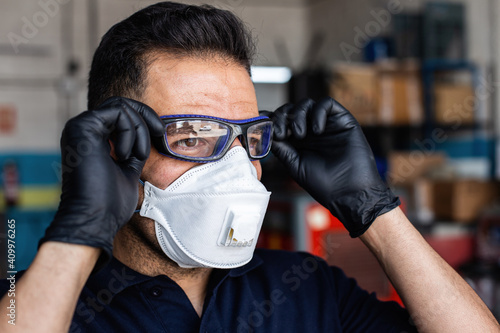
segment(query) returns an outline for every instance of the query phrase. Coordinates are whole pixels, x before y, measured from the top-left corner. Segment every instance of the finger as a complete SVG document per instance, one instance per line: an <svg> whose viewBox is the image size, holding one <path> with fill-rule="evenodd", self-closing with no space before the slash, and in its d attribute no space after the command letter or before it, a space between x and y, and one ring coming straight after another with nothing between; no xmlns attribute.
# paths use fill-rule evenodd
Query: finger
<svg viewBox="0 0 500 333"><path fill-rule="evenodd" d="M272 153L284 164L293 176L297 175L297 168L300 163L296 163L300 157L298 151L290 144L286 142L273 141L271 149Z"/></svg>
<svg viewBox="0 0 500 333"><path fill-rule="evenodd" d="M127 113L122 111L118 115L116 126L113 132L116 134L115 145L115 152L118 160L124 160L128 159L131 155L136 141L137 135L135 127L133 121Z"/></svg>
<svg viewBox="0 0 500 333"><path fill-rule="evenodd" d="M336 127L341 128L347 129L352 128L359 126L358 122L356 120L348 110L343 107L340 103L329 97L323 99L317 103L315 110L313 113L315 115L311 121L313 128L313 132L316 126L318 133L316 134L320 134L323 132L327 119L332 117L335 118L335 123Z"/></svg>
<svg viewBox="0 0 500 333"><path fill-rule="evenodd" d="M148 106L138 101L123 97L111 97L102 104L100 108L105 107L112 107L119 108L124 112L128 114L132 121L136 135L136 139L133 146L133 151L136 157L142 160L147 158L149 156L151 145L150 137L162 137L164 133L164 125L156 112Z"/></svg>
<svg viewBox="0 0 500 333"><path fill-rule="evenodd" d="M293 108L293 104L289 103L282 106L275 111L272 118L274 126L274 140L285 140L288 135L288 115L289 111Z"/></svg>
<svg viewBox="0 0 500 333"><path fill-rule="evenodd" d="M128 113L124 108L125 107L122 101L117 98L112 98L107 100L95 110L90 112L97 118L100 119L109 132L109 134L113 133L117 136L114 141L115 145L115 154L119 161L128 159L132 152L136 139L136 132L135 125Z"/></svg>
<svg viewBox="0 0 500 333"><path fill-rule="evenodd" d="M319 135L323 133L325 129L326 123L328 117L332 112L331 110L333 106L332 101L334 100L330 98L326 98L318 101L309 115L310 128L315 135Z"/></svg>
<svg viewBox="0 0 500 333"><path fill-rule="evenodd" d="M139 177L146 162L146 159L139 159L135 157L132 157L127 160L126 166L127 164L127 170L129 170L131 175L132 173L134 176ZM126 172L125 169L124 172Z"/></svg>
<svg viewBox="0 0 500 333"><path fill-rule="evenodd" d="M145 122L149 130L149 135L153 137L163 137L165 130L165 126L163 122L159 116L152 108L145 104L128 98L123 98L133 109L137 111Z"/></svg>
<svg viewBox="0 0 500 333"><path fill-rule="evenodd" d="M262 116L267 117L271 119L273 118L274 112L269 111L265 110L259 110L259 116Z"/></svg>
<svg viewBox="0 0 500 333"><path fill-rule="evenodd" d="M289 114L290 124L293 136L298 139L303 139L307 133L307 114L312 108L315 102L311 99L307 99L298 103Z"/></svg>
<svg viewBox="0 0 500 333"><path fill-rule="evenodd" d="M145 160L149 155L151 147L150 132L147 125L145 120L142 114L147 113L154 113L158 119L157 119L161 124L161 121L154 111L148 107L143 104L139 102L128 99L123 98L122 101L123 105L123 109L130 117L134 125L136 133L136 138L133 149L134 155L137 159L141 160Z"/></svg>
<svg viewBox="0 0 500 333"><path fill-rule="evenodd" d="M165 132L165 125L157 113L153 109L148 106L141 103L137 106L137 110L146 124L149 130L149 135L151 139L151 143L159 145L156 148L160 151L162 151Z"/></svg>
<svg viewBox="0 0 500 333"><path fill-rule="evenodd" d="M115 128L113 132L116 133L115 146L115 154L118 160L125 161L127 163L122 165L123 172L130 176L139 177L149 154L150 148L150 143L148 130L144 121L134 109L127 105L125 101L116 100L107 105L106 109L97 111L100 115L105 115L113 112L118 115L115 124Z"/></svg>

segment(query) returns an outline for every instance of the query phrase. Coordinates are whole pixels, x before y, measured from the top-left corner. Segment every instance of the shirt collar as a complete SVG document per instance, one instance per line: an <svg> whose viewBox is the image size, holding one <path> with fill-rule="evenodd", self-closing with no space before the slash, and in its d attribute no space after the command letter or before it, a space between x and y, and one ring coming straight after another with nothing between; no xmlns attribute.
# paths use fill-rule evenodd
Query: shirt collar
<svg viewBox="0 0 500 333"><path fill-rule="evenodd" d="M243 266L231 269L229 273L229 276L234 277L238 277L243 275L254 269L259 266L263 263L263 261L257 252L255 250L252 258L250 262Z"/></svg>
<svg viewBox="0 0 500 333"><path fill-rule="evenodd" d="M155 278L156 277L147 276L133 270L118 260L114 257L112 257L111 261L97 273L89 277L87 285L94 293L98 293L99 291L106 290L110 292L112 297L127 288ZM253 256L250 262L243 266L235 268L229 270L228 275L231 277L239 277L261 265L263 261L256 251Z"/></svg>
<svg viewBox="0 0 500 333"><path fill-rule="evenodd" d="M108 265L104 267L98 272L95 274L90 276L88 280L87 285L95 294L102 290L107 290L113 296L119 293L129 287L152 279L154 277L147 276L133 270L119 261L113 256Z"/></svg>

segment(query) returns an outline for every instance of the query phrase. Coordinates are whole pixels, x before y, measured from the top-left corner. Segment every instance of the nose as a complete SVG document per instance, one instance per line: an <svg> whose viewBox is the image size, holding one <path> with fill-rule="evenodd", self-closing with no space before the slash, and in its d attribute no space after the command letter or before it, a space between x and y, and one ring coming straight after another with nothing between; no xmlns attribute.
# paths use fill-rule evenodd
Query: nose
<svg viewBox="0 0 500 333"><path fill-rule="evenodd" d="M235 147L236 146L242 146L242 147L244 146L241 141L243 137L239 136L238 137L237 136L230 147L231 148Z"/></svg>
<svg viewBox="0 0 500 333"><path fill-rule="evenodd" d="M250 160L254 167L255 167L257 174L257 178L260 182L262 175L262 168L259 160ZM242 138L242 136L238 136L233 142L230 148L230 149L236 146L244 146L241 142L240 138Z"/></svg>

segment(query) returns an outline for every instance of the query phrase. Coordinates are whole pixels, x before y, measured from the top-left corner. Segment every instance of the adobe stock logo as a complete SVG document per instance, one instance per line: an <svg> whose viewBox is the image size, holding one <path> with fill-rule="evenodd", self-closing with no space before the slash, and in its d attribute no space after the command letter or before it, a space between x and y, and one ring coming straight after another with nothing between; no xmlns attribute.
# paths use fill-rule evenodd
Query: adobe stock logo
<svg viewBox="0 0 500 333"><path fill-rule="evenodd" d="M38 4L41 10L35 12L30 18L26 16L21 17L22 25L20 30L20 34L11 31L6 35L15 53L19 54L19 46L22 44L27 44L38 35L40 29L44 27L49 23L50 19L55 17L59 13L60 5L64 5L72 0L39 0Z"/></svg>

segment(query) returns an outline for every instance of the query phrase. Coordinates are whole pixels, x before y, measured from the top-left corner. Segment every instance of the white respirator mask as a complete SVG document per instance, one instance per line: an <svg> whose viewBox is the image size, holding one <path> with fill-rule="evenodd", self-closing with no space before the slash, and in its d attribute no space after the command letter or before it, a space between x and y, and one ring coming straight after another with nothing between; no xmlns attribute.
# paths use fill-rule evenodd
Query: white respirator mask
<svg viewBox="0 0 500 333"><path fill-rule="evenodd" d="M164 253L181 267L186 268L200 267L231 268L242 266L251 260L271 194L257 178L256 169L250 161L244 148L236 145L219 161L199 165L189 170L163 190L146 181L144 185L144 199L140 211L140 215L154 220L157 239Z"/></svg>

